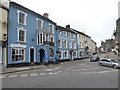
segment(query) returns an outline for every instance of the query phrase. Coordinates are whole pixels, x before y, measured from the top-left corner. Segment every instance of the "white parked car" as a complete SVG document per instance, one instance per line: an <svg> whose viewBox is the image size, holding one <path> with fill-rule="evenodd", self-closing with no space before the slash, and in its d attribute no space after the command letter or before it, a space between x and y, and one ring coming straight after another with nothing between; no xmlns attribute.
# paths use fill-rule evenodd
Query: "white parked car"
<svg viewBox="0 0 120 90"><path fill-rule="evenodd" d="M99 64L99 65L103 66L107 66L115 68L120 68L120 63L117 63L115 60L104 58L102 59L98 62Z"/></svg>

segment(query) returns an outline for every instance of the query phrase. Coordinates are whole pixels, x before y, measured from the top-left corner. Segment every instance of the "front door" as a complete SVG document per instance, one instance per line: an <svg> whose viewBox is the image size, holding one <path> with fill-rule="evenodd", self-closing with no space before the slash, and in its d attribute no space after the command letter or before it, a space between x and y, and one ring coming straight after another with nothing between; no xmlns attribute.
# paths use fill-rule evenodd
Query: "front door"
<svg viewBox="0 0 120 90"><path fill-rule="evenodd" d="M44 49L40 49L40 63L44 63L43 62L45 58L45 53Z"/></svg>
<svg viewBox="0 0 120 90"><path fill-rule="evenodd" d="M33 62L34 62L34 49L30 49L30 61Z"/></svg>

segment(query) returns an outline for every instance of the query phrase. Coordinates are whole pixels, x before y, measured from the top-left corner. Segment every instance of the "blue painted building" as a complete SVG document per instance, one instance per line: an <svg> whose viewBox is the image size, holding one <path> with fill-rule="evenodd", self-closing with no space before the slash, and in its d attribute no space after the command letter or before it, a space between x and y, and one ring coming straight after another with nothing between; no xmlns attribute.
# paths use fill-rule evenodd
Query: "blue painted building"
<svg viewBox="0 0 120 90"><path fill-rule="evenodd" d="M57 43L58 41L58 50L59 52L58 57L59 57L61 61L66 60L74 60L78 58L78 51L77 47L78 49L77 38L77 34L74 30L70 28L70 25L67 25L65 28L60 26L57 26L58 39Z"/></svg>
<svg viewBox="0 0 120 90"><path fill-rule="evenodd" d="M57 39L55 38L57 34L56 33L56 23L52 21L48 18L48 14L46 12L43 16L33 11L14 2L10 2L8 20L9 18L8 25L8 65L17 64L19 64L41 63L55 62L55 61L57 57L56 53L57 49L56 43Z"/></svg>

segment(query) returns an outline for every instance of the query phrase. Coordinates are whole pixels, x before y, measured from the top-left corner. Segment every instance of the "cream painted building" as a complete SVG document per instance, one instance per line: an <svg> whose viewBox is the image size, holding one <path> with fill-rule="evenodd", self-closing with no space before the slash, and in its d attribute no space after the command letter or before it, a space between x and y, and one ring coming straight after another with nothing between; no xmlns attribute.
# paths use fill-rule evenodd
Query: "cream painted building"
<svg viewBox="0 0 120 90"><path fill-rule="evenodd" d="M0 0L0 63L2 67L6 67L7 65L7 45L6 47L7 43L7 23L8 11L8 7L6 3L4 2L1 1L3 0Z"/></svg>
<svg viewBox="0 0 120 90"><path fill-rule="evenodd" d="M79 33L77 34L77 39L78 39L78 48L79 48L79 51L78 52L80 54L80 56L83 56L83 57L89 57L91 55L91 37L81 32L77 31ZM79 55L78 55L79 56Z"/></svg>
<svg viewBox="0 0 120 90"><path fill-rule="evenodd" d="M91 38L91 47L90 45L91 49L92 54L93 54L97 53L97 49L96 42L94 42Z"/></svg>
<svg viewBox="0 0 120 90"><path fill-rule="evenodd" d="M93 41L90 36L87 35L81 32L78 32L77 36L78 40L78 46L79 50L83 53L81 54L85 54L85 50L88 49L89 56L90 55L91 55L98 52L95 50L97 49L96 42ZM78 50L78 52L79 52L79 51Z"/></svg>

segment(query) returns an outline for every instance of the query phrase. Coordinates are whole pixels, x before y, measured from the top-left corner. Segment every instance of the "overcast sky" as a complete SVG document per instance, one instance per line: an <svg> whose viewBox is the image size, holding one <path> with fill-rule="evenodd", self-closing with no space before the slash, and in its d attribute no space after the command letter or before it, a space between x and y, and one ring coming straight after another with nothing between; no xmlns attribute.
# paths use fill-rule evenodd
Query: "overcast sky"
<svg viewBox="0 0 120 90"><path fill-rule="evenodd" d="M82 32L86 32L84 33L88 35L96 42L97 42L97 46L100 46L102 40L103 41L106 39L110 39L112 36L113 31L116 29L116 21L118 17L118 1L120 1L120 0L12 0L36 12L42 15L44 14L42 13L49 13L49 18L53 21L57 23L59 25L64 27L68 24L70 24L72 28Z"/></svg>

